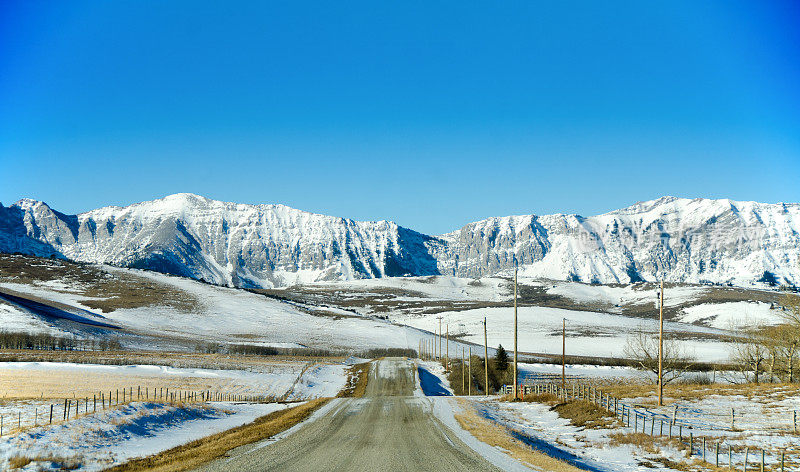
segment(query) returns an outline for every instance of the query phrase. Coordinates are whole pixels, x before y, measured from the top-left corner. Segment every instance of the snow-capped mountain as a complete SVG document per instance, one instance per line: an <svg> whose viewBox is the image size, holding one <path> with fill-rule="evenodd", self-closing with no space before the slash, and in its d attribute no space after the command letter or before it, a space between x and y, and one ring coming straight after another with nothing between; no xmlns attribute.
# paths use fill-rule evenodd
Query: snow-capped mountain
<svg viewBox="0 0 800 472"><path fill-rule="evenodd" d="M442 272L472 277L501 271L519 264L523 275L561 280L607 283L625 283L642 280L652 281L664 277L669 281L694 283L705 282L749 284L765 277L767 282L796 285L800 282L800 204L769 204L720 200L662 197L598 216L584 217L577 215L514 216L488 219L466 225L458 231L441 236L446 243L436 255Z"/></svg>
<svg viewBox="0 0 800 472"><path fill-rule="evenodd" d="M76 215L61 214L42 202L24 199L8 207L0 206L0 250L154 270L229 285L247 287L286 286L301 282L410 275L452 275L474 277L508 272L518 263L523 275L606 283L624 283L666 276L667 280L687 282L709 281L748 284L767 276L768 282L800 284L800 205L666 197L589 218L576 215L514 216L482 220L440 237L428 236L386 221L362 222L305 212L280 205L250 205L221 202L190 194L179 194L126 207L107 207Z"/></svg>

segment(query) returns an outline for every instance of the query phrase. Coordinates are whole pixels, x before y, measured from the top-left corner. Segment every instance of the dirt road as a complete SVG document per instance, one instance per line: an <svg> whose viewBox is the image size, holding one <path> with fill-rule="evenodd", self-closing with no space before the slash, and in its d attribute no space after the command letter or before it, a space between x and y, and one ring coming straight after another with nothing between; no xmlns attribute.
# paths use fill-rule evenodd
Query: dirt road
<svg viewBox="0 0 800 472"><path fill-rule="evenodd" d="M338 399L328 412L303 426L291 435L274 443L245 446L232 451L229 457L211 463L199 470L209 472L234 471L462 471L495 471L499 470L458 439L456 435L431 414L429 401L425 397L414 396L415 384L414 363L399 359L389 359L376 362L371 371L366 396L360 399Z"/></svg>

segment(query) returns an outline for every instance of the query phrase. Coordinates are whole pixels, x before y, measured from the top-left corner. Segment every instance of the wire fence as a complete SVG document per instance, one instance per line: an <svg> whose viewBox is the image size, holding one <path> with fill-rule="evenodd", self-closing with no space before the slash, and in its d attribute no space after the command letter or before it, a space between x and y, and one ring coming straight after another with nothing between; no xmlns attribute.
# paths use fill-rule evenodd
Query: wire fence
<svg viewBox="0 0 800 472"><path fill-rule="evenodd" d="M99 392L90 397L76 398L65 398L63 402L50 399L24 400L0 402L0 437L15 435L35 427L59 424L137 402L149 402L167 405L183 405L189 403L234 402L268 403L282 400L273 396L261 395L250 395L208 390L198 391L177 389L166 387L144 387L138 386Z"/></svg>
<svg viewBox="0 0 800 472"><path fill-rule="evenodd" d="M677 442L680 448L686 451L687 458L699 460L709 465L728 468L732 470L800 471L800 451L793 449L792 441L780 440L760 446L754 445L747 435L754 433L766 433L779 437L794 436L798 431L798 419L796 410L783 410L780 415L766 416L761 408L756 412L741 408L731 407L728 414L706 410L690 405L674 405L669 413L615 397L588 383L568 377L562 387L560 375L542 374L533 376L529 374L519 388L519 394L523 397L530 395L552 394L565 400L585 400L609 412L621 422L622 426L632 432ZM504 385L500 392L513 396L513 386Z"/></svg>

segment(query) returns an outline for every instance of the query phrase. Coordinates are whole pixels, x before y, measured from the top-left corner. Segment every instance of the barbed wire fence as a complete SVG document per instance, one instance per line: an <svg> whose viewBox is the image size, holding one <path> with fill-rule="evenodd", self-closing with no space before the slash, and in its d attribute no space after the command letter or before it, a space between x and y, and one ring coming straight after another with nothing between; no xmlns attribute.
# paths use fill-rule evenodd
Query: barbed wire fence
<svg viewBox="0 0 800 472"><path fill-rule="evenodd" d="M563 400L584 400L604 409L618 419L622 426L633 433L642 434L671 441L686 452L687 458L698 460L712 466L746 471L750 470L773 471L800 470L800 450L792 449L790 442L783 439L767 444L756 445L753 439L742 440L742 435L750 433L782 436L798 434L798 410L785 409L776 414L769 415L760 410L744 406L746 402L739 402L739 407L729 407L727 412L710 411L688 404L674 404L669 413L614 396L578 376L567 376L564 388L559 374L529 374L520 388L522 396L549 394L559 397ZM508 395L513 394L513 387L505 384L501 390Z"/></svg>

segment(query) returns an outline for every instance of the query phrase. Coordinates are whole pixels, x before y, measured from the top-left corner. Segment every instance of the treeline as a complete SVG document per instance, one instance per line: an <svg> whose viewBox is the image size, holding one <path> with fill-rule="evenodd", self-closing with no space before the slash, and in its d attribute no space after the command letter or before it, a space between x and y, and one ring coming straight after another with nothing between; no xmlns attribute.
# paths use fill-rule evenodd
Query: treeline
<svg viewBox="0 0 800 472"><path fill-rule="evenodd" d="M94 351L121 350L121 345L117 339L103 339L99 340L89 339L82 339L66 336L59 336L43 333L29 333L0 331L0 349L13 349L72 351Z"/></svg>
<svg viewBox="0 0 800 472"><path fill-rule="evenodd" d="M468 360L451 360L448 379L455 395L482 394L487 393L486 376L486 364L483 357L474 355ZM492 394L498 391L503 384L513 384L513 369L510 365L508 352L500 345L497 350L495 357L488 360L488 392Z"/></svg>
<svg viewBox="0 0 800 472"><path fill-rule="evenodd" d="M198 343L195 350L201 353L213 353L252 356L274 356L307 357L347 357L351 356L369 359L383 357L417 357L417 350L402 348L375 348L358 351L354 350L335 350L315 348L286 348L245 344L233 344L229 345L212 343Z"/></svg>
<svg viewBox="0 0 800 472"><path fill-rule="evenodd" d="M772 382L776 381L791 382L798 382L797 366L800 355L800 296L786 293L781 301L784 309L780 312L786 323L775 326L762 326L757 324L746 329L740 329L737 336L732 339L733 351L731 357L731 362L737 369L745 380L757 383L764 381Z"/></svg>

